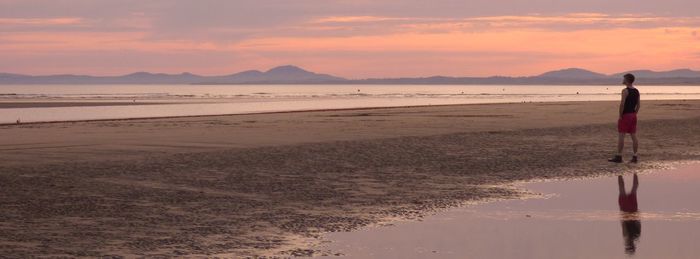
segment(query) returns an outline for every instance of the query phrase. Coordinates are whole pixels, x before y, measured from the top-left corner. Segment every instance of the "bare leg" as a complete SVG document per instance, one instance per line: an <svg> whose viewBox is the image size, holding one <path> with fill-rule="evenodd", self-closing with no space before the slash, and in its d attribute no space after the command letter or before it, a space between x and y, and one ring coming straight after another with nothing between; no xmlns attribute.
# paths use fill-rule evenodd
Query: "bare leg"
<svg viewBox="0 0 700 259"><path fill-rule="evenodd" d="M633 142L633 150L635 155L637 154L638 150L638 140L636 136L636 134L631 134L631 135Z"/></svg>
<svg viewBox="0 0 700 259"><path fill-rule="evenodd" d="M625 134L623 133L619 133L618 144L618 155L622 155L623 150L624 146L624 140Z"/></svg>
<svg viewBox="0 0 700 259"><path fill-rule="evenodd" d="M622 175L619 175L618 178L619 191L619 195L625 195L625 191L624 180Z"/></svg>
<svg viewBox="0 0 700 259"><path fill-rule="evenodd" d="M637 174L635 172L633 180L633 186L631 192L632 194L636 194L638 186L639 186L639 182Z"/></svg>

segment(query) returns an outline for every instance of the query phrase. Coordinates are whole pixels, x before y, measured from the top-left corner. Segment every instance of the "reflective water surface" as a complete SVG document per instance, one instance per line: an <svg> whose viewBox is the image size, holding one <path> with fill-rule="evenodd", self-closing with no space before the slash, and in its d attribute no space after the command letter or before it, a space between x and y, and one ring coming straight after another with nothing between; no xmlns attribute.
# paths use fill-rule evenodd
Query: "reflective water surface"
<svg viewBox="0 0 700 259"><path fill-rule="evenodd" d="M456 209L427 218L419 222L402 222L390 227L380 227L348 233L331 233L326 236L331 242L321 248L342 253L348 258L700 258L700 164L692 164L672 170L580 180L533 183L522 185L526 189L543 194L543 198L503 201Z"/></svg>
<svg viewBox="0 0 700 259"><path fill-rule="evenodd" d="M50 107L0 108L0 123L12 123L19 119L24 122L132 118L250 113L369 107L387 107L419 105L527 102L585 101L619 100L621 86L539 85L217 85L213 86L207 85L0 85L0 103L17 102L60 102L69 103L124 102L131 105L109 105L70 107ZM700 99L700 86L641 86L644 100ZM139 105L139 103L158 103L158 105Z"/></svg>

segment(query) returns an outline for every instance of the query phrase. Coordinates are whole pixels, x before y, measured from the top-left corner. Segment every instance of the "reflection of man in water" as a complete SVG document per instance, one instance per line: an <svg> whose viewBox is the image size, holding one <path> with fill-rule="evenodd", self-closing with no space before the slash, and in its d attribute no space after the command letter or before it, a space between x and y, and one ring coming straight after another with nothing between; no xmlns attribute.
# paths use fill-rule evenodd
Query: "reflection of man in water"
<svg viewBox="0 0 700 259"><path fill-rule="evenodd" d="M625 242L625 252L629 255L635 254L636 248L636 243L639 239L641 235L641 223L639 219L637 197L637 191L639 183L637 174L634 174L632 191L630 193L626 193L623 176L618 176L619 194L618 202L622 218L621 220L623 235Z"/></svg>

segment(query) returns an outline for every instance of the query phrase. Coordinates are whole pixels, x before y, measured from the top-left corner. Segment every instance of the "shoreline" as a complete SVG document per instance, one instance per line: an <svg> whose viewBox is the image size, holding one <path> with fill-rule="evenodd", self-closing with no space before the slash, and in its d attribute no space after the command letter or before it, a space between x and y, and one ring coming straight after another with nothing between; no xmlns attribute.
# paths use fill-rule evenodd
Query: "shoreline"
<svg viewBox="0 0 700 259"><path fill-rule="evenodd" d="M183 118L197 118L238 116L251 115L285 114L292 113L326 112L349 111L375 110L388 109L403 109L412 108L435 107L450 107L472 105L508 104L520 104L520 102L505 102L503 103L478 103L456 104L419 105L393 106L369 107L342 108L332 109L313 109L301 110L279 111L261 112L243 113L221 114L190 115L174 116L137 117L127 118L99 119L75 120L45 121L22 122L21 124L13 123L0 123L0 126L24 125L39 124L62 123L85 122L123 121L142 120L174 119ZM610 102L608 101L563 101L561 102L528 102L531 103L565 103L588 102ZM153 106L161 103L152 103ZM41 107L32 107L35 108L43 108ZM173 105L177 103L169 103Z"/></svg>
<svg viewBox="0 0 700 259"><path fill-rule="evenodd" d="M0 238L0 253L28 257L40 255L73 256L208 256L223 254L239 257L304 255L324 252L310 250L310 244L300 242L317 240L325 232L346 231L396 218L417 219L426 214L468 202L517 197L518 191L502 186L524 180L572 178L662 167L667 163L680 160L700 160L700 105L700 101L644 101L639 122L642 164L612 164L605 161L614 148L616 102L476 104L359 110L319 111L151 120L109 121L51 124L0 128L0 134L10 137L0 140L0 205L7 209L0 211L0 227L6 234Z"/></svg>
<svg viewBox="0 0 700 259"><path fill-rule="evenodd" d="M6 123L0 122L0 126L15 126L41 124L66 123L95 122L123 121L144 120L176 119L183 118L198 118L219 117L257 115L280 114L319 112L332 112L373 110L392 109L403 109L433 107L455 107L466 106L489 105L537 104L555 104L598 103L607 103L616 101L600 100L594 101L553 101L531 102L509 102L487 103L469 103L455 104L415 105L393 106L364 107L342 108L318 109L309 109L281 111L258 112L242 113L216 114L170 116L136 117L122 118L93 119L75 120L39 121L22 122L19 124L10 122ZM660 99L658 100L652 99L643 101L648 102L662 102L666 101L670 102L674 101L687 102L700 101L700 99ZM148 103L134 103L133 105L152 105L175 104L194 104L192 103L165 103L152 102ZM84 107L79 105L74 106L59 106L62 107ZM26 107L29 108L54 108L52 107ZM128 101L122 106L132 106ZM111 106L109 105L97 105L93 107L104 106Z"/></svg>

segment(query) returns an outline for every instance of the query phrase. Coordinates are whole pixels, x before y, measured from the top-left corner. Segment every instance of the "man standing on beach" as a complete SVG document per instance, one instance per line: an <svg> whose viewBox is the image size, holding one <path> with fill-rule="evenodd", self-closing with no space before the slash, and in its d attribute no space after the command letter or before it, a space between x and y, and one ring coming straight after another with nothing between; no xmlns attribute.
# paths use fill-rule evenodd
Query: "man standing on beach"
<svg viewBox="0 0 700 259"><path fill-rule="evenodd" d="M621 101L619 109L618 130L619 134L618 141L617 155L613 158L608 160L611 162L620 163L622 162L622 154L624 146L624 142L625 134L630 134L633 141L633 156L630 162L634 163L638 163L637 151L638 153L638 140L636 136L637 114L640 108L640 95L638 90L633 85L635 80L635 76L629 73L624 75L623 83L626 87L621 94Z"/></svg>
<svg viewBox="0 0 700 259"><path fill-rule="evenodd" d="M626 193L623 175L618 176L619 193L618 200L619 208L622 213L622 231L625 243L625 253L633 256L636 250L636 245L641 235L641 223L639 215L637 196L637 190L639 186L639 180L637 175L635 172L633 179L633 185L630 193Z"/></svg>

